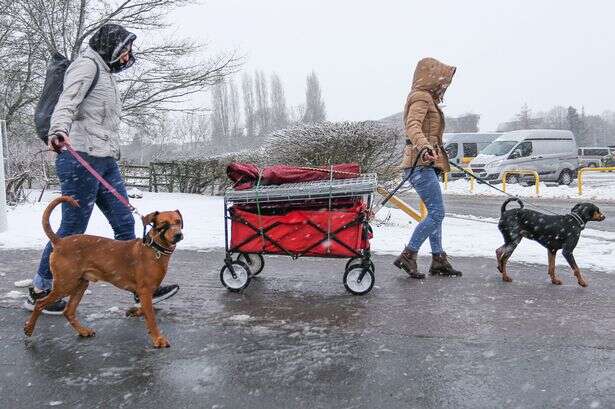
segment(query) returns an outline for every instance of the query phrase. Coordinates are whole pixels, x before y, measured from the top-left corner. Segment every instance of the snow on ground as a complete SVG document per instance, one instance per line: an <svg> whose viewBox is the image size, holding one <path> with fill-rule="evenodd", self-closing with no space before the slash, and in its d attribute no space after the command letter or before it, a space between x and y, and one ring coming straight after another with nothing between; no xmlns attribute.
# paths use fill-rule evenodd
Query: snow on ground
<svg viewBox="0 0 615 409"><path fill-rule="evenodd" d="M137 207L143 214L156 210L162 211L179 209L184 217L184 239L177 248L199 250L224 247L223 198L198 195L165 193L145 193L142 199L131 199L131 203ZM494 258L494 252L503 242L497 227L497 219L447 214L444 225L444 247L451 256L472 256ZM42 249L47 240L42 230L40 218L46 205L55 196L47 194L42 203L24 204L10 210L8 215L9 231L0 234L0 249ZM605 232L588 228L583 231L582 237L575 251L576 258L581 267L611 272L615 270L615 232ZM372 241L372 247L375 252L386 254L398 254L407 242L413 227L408 216L396 209L384 208L378 216L383 219L390 214L389 220L384 224L374 223L374 237ZM512 257L512 261L547 264L547 253L545 249L533 241L523 240ZM87 231L90 234L112 237L112 231L103 215L96 208ZM52 226L57 229L60 218L59 207L52 215ZM135 233L139 238L142 234L142 225L138 220L135 226ZM429 254L429 245L427 241L420 251L424 254ZM562 266L566 264L562 256L558 254L557 263Z"/></svg>
<svg viewBox="0 0 615 409"><path fill-rule="evenodd" d="M576 178L570 186L548 185L540 182L540 197L549 198L557 198L583 200L615 201L615 172L607 172L603 173L587 173L583 175L583 193L580 197L578 194L578 187ZM491 196L498 195L504 196L504 194L493 189L486 185L475 182L474 187L474 193L470 193L470 182L465 179L459 179L448 182L448 188L444 191L444 183L441 183L442 189L446 194L465 195L487 195ZM536 197L536 190L535 186L524 186L520 184L507 184L506 191L508 193L522 197ZM493 185L502 189L502 183Z"/></svg>

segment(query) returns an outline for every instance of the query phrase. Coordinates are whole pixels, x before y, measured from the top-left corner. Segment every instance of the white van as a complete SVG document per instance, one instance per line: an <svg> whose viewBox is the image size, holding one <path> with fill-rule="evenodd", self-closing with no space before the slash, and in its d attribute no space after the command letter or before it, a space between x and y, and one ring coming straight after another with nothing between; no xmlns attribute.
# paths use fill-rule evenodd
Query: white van
<svg viewBox="0 0 615 409"><path fill-rule="evenodd" d="M615 148L607 147L579 147L578 152L580 164L581 167L601 167L603 164L603 160L605 160L611 155L615 152Z"/></svg>
<svg viewBox="0 0 615 409"><path fill-rule="evenodd" d="M503 173L508 170L533 170L539 174L541 181L556 182L560 184L569 185L574 179L579 163L576 141L572 132L564 130L535 129L537 130L521 130L504 133L482 151L470 164L472 171L478 176L490 181L500 181ZM525 177L513 174L507 176L507 182L516 184L520 179L533 180L533 176Z"/></svg>
<svg viewBox="0 0 615 409"><path fill-rule="evenodd" d="M463 167L467 167L470 162L487 146L500 136L503 133L497 133L444 133L443 138L444 148L450 161ZM464 173L453 167L449 175L449 178L461 177L466 175Z"/></svg>

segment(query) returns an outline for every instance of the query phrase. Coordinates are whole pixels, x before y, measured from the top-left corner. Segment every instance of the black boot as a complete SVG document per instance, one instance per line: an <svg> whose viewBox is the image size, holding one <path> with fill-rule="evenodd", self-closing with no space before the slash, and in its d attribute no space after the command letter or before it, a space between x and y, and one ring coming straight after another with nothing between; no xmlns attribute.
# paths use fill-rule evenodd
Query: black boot
<svg viewBox="0 0 615 409"><path fill-rule="evenodd" d="M417 263L417 252L410 250L407 247L394 262L393 264L397 267L406 271L408 275L412 278L419 279L424 279L426 274L419 273Z"/></svg>
<svg viewBox="0 0 615 409"><path fill-rule="evenodd" d="M430 274L434 275L436 274L446 276L462 276L462 272L454 269L448 260L446 253L442 253L438 254L432 254L432 263L429 270Z"/></svg>

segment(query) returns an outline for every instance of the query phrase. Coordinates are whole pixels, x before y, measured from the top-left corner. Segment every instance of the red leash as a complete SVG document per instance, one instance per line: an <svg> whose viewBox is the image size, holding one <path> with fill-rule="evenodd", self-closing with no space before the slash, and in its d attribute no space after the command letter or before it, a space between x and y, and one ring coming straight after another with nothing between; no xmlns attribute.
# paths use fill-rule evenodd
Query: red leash
<svg viewBox="0 0 615 409"><path fill-rule="evenodd" d="M111 193L123 204L133 212L142 217L135 207L130 204L127 199L123 196L97 172L94 168L77 153L69 144L63 144L62 146L66 148L69 153L93 176Z"/></svg>

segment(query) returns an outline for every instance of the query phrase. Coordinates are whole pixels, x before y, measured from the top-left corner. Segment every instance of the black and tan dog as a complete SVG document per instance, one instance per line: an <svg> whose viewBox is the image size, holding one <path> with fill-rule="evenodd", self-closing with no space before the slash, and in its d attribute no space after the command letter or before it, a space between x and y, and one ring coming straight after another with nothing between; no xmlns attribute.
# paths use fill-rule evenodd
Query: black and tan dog
<svg viewBox="0 0 615 409"><path fill-rule="evenodd" d="M583 277L573 255L573 251L577 245L581 232L588 221L603 221L605 217L596 205L589 203L579 203L573 207L570 214L549 216L535 211L524 209L522 201L514 197L505 201L501 208L501 216L498 227L502 234L505 242L496 252L498 267L504 281L511 283L512 279L508 276L506 269L506 263L523 237L536 241L548 249L548 273L553 284L561 285L562 281L555 275L555 259L557 251L562 249L563 255L571 267L579 285L586 287L587 283ZM506 210L507 204L513 201L518 201L520 208Z"/></svg>

